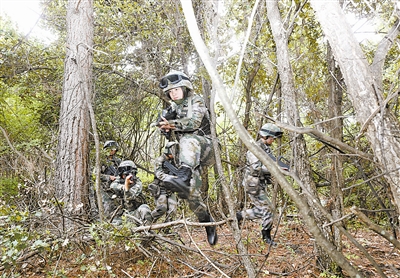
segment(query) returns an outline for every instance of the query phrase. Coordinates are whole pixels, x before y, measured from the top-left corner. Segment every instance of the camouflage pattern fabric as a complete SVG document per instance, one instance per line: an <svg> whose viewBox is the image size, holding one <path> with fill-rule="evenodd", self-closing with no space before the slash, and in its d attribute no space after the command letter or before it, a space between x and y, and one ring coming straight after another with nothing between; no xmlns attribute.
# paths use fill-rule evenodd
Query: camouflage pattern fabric
<svg viewBox="0 0 400 278"><path fill-rule="evenodd" d="M270 182L270 174L266 167L256 158L254 154L249 151L246 153L247 165L242 184L254 207L241 212L243 218L252 220L255 219L262 219L262 230L267 230L272 228L274 213L274 209L266 191L266 187ZM271 149L260 140L256 143L267 153L271 153Z"/></svg>
<svg viewBox="0 0 400 278"><path fill-rule="evenodd" d="M193 134L184 134L179 141L180 148L179 157L179 161L183 164L187 165L194 169L198 167L209 166L213 165L215 162L215 158L211 138L204 136L197 135Z"/></svg>
<svg viewBox="0 0 400 278"><path fill-rule="evenodd" d="M106 160L102 161L101 165L100 179L102 188L101 192L104 211L105 218L110 218L114 212L119 206L114 202L112 198L113 194L114 194L110 188L111 183L110 176L117 176L117 172L118 166L121 162L121 159L114 155L111 158L107 156Z"/></svg>
<svg viewBox="0 0 400 278"><path fill-rule="evenodd" d="M113 214L118 207L119 206L118 202L114 200L116 198L113 198L114 195L111 190L107 191L103 191L102 189L102 198L104 213L104 215L106 219L110 219Z"/></svg>
<svg viewBox="0 0 400 278"><path fill-rule="evenodd" d="M163 165L167 159L165 154L163 154L156 159L154 164L155 172L155 178L153 182L148 186L154 198L156 207L151 213L154 222L158 220L162 216L166 214L165 222L171 221L173 216L176 211L177 207L177 198L175 194L164 187L162 180L169 172Z"/></svg>
<svg viewBox="0 0 400 278"><path fill-rule="evenodd" d="M251 175L256 176L262 177L264 175L270 175L270 173L266 166L261 163L261 162L252 152L248 151L246 154L247 163L248 167L247 169L249 170ZM263 143L260 138L260 140L256 142L267 154L271 154L272 152L269 146Z"/></svg>
<svg viewBox="0 0 400 278"><path fill-rule="evenodd" d="M164 187L161 180L156 179L148 186L154 198L155 204L155 209L151 213L152 218L153 222L157 221L161 216L166 215L165 223L171 221L176 211L177 205L177 198L175 194L168 190Z"/></svg>
<svg viewBox="0 0 400 278"><path fill-rule="evenodd" d="M136 182L132 185L128 191L124 191L125 178L118 177L110 186L110 188L114 194L112 197L112 204L115 208L122 204L124 213L127 213L134 216L139 219L143 223L150 223L152 219L150 207L145 203L145 198L142 192L142 183L140 179L136 177ZM121 214L117 215L120 216Z"/></svg>
<svg viewBox="0 0 400 278"><path fill-rule="evenodd" d="M182 102L178 104L174 102L171 103L171 107L172 111L175 111L177 116L175 120L171 121L176 125L176 131L186 133L188 132L201 135L210 135L209 126L209 113L204 101L202 97L192 93L194 92L189 92L189 96L182 101Z"/></svg>
<svg viewBox="0 0 400 278"><path fill-rule="evenodd" d="M111 157L113 158L107 157L107 159L101 162L101 165L100 178L102 182L107 182L111 185L110 176L117 176L117 171L118 167L121 162L121 159L114 155L114 156Z"/></svg>
<svg viewBox="0 0 400 278"><path fill-rule="evenodd" d="M196 215L200 220L204 215L208 214L207 208L202 199L201 194L202 181L201 176L202 166L210 166L215 163L214 152L212 146L211 139L206 137L192 134L185 134L180 140L180 148L179 159L181 163L189 166L192 170L192 178L190 181L190 193L188 201L189 207Z"/></svg>

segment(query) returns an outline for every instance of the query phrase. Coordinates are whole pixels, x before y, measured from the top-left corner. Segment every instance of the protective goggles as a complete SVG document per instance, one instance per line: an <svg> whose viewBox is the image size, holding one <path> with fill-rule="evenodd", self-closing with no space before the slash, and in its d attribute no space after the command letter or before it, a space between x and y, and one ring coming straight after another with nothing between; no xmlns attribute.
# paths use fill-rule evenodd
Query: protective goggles
<svg viewBox="0 0 400 278"><path fill-rule="evenodd" d="M183 80L188 80L190 79L186 77L178 74L174 74L170 75L163 77L160 81L159 87L162 89L168 87L169 83L174 84L176 84L182 81Z"/></svg>
<svg viewBox="0 0 400 278"><path fill-rule="evenodd" d="M276 132L265 129L261 129L261 131L268 133L269 135L265 137L271 136L275 138L279 138L282 137L283 133L283 132L280 131Z"/></svg>
<svg viewBox="0 0 400 278"><path fill-rule="evenodd" d="M137 171L136 169L130 166L122 166L124 167L119 167L118 170L119 173L122 174L132 173L136 173Z"/></svg>

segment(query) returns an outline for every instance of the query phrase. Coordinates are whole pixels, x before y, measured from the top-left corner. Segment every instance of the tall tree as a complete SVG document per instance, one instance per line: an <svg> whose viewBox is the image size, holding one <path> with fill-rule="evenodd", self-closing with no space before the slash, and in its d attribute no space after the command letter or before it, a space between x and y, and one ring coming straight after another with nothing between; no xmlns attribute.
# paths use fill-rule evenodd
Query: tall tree
<svg viewBox="0 0 400 278"><path fill-rule="evenodd" d="M63 204L62 209L65 217L63 229L70 229L75 230L76 224L74 220L75 216L86 216L88 207L89 161L89 130L90 126L89 107L92 97L92 64L93 60L92 56L93 38L93 4L92 0L82 1L69 0L67 11L67 45L64 70L63 90L60 113L58 145L57 150L55 184L55 195L58 202Z"/></svg>

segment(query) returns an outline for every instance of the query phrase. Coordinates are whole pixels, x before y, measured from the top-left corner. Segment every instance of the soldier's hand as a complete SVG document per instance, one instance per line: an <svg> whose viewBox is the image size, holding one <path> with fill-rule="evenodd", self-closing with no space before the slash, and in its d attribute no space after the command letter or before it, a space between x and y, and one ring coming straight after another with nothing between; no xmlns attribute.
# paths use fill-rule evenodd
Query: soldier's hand
<svg viewBox="0 0 400 278"><path fill-rule="evenodd" d="M125 179L124 189L125 191L129 191L129 190L131 186L132 183L133 185L133 181L131 180L132 174L129 174Z"/></svg>
<svg viewBox="0 0 400 278"><path fill-rule="evenodd" d="M175 129L175 125L173 123L169 123L168 120L163 117L162 118L161 116L162 120L159 124L160 129L164 130L165 132L169 132L171 130Z"/></svg>
<svg viewBox="0 0 400 278"><path fill-rule="evenodd" d="M112 182L113 181L117 178L114 176L110 175L109 178Z"/></svg>

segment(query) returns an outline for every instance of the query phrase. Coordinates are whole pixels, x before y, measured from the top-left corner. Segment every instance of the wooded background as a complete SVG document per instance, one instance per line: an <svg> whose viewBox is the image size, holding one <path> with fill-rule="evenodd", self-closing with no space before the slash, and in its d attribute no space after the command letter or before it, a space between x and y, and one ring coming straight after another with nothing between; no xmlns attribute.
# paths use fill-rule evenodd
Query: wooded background
<svg viewBox="0 0 400 278"><path fill-rule="evenodd" d="M274 177L274 186L270 188L272 203L278 208L275 226L284 225L295 216L314 239L315 268L326 277L366 276L343 252L343 236L369 261L377 277L389 276L375 259L351 234L352 229L369 229L382 236L387 244L399 249L400 178L399 61L399 9L397 1L258 1L150 1L89 0L81 1L44 0L41 25L54 33L56 39L50 42L22 35L9 19L1 17L0 44L0 143L0 215L1 269L5 278L22 273L24 264L35 255L52 261L74 244L86 243L89 234L97 259L110 276L110 253L116 251L121 231L105 223L97 223L91 214L94 203L89 198L90 189L97 186L92 173L99 169L102 143L114 139L121 147L118 155L139 165L139 175L145 186L153 180L153 161L162 151L166 139L151 124L168 102L158 86L158 79L173 69L183 71L189 75L197 93L204 96L212 116L214 145L217 163L204 177L204 198L217 221L226 226L233 237L236 253L240 254L240 272L224 270L217 264L212 275L257 277L264 266L256 263L248 253L249 242L245 241L233 215L248 204L241 186L246 151L251 149L269 168ZM281 171L255 144L258 129L267 122L275 122L285 133L275 146L275 155L283 157L291 166L290 172ZM125 227L131 236L130 249L155 247L139 244L141 231ZM183 202L179 210L183 219L192 217ZM165 263L163 253L156 259L148 259L152 265ZM354 29L354 23L364 21L367 28ZM175 269L164 277L180 275Z"/></svg>

